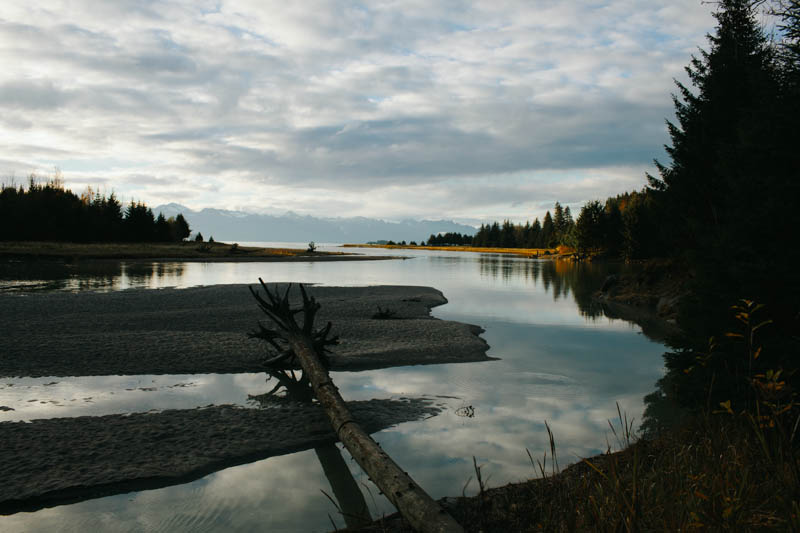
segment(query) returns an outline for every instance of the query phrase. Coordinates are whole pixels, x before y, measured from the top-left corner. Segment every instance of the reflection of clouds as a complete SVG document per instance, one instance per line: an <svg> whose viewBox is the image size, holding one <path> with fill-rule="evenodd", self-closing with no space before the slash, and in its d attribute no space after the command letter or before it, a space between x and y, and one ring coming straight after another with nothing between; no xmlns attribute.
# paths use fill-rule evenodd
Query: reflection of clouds
<svg viewBox="0 0 800 533"><path fill-rule="evenodd" d="M0 411L0 421L29 420L40 418L90 416L147 411L153 409L183 409L204 406L210 404L233 404L246 405L247 395L265 392L265 373L230 375L216 374L64 377L26 378L0 378L0 405L11 407L14 411Z"/></svg>
<svg viewBox="0 0 800 533"><path fill-rule="evenodd" d="M501 360L481 363L403 367L354 373L336 372L333 377L347 400L423 395L446 407L444 413L426 420L406 423L376 434L376 440L435 497L458 495L473 472L471 458L475 455L492 487L535 475L525 449L538 459L550 448L544 421L553 429L560 466L606 450L607 443L616 444L606 421L617 423L616 401L629 418L641 419L643 399L661 376L663 347L638 333L640 329L623 321L582 317L573 298L592 288L566 270L520 258L498 260L509 275L481 273L480 254L450 252L434 253L397 250L396 254L418 256L406 261L335 263L186 263L180 276L149 277L148 287L209 285L221 283L254 283L259 276L268 281L314 282L329 285L395 284L432 286L442 291L450 303L433 309L433 316L480 325L491 348L488 354ZM0 529L37 531L101 529L111 531L154 530L329 530L328 513L336 519L336 511L318 489L330 490L312 450L230 468L185 485L106 498L37 512L0 518ZM174 407L192 407L214 403L244 403L247 395L268 390L264 374L152 376L19 380L14 383L37 384L36 398L44 394L43 382L61 381L62 392L45 391L53 397L93 396L97 402L72 409L69 416ZM392 509L373 485L365 501L376 502L375 517ZM156 378L157 392L117 393L135 379L144 386ZM457 416L456 409L469 405L475 409L474 419ZM366 482L366 475L344 454L358 481ZM65 416L63 408L41 406L47 416ZM198 382L196 387L165 389L182 380ZM0 388L0 406L4 404L10 390ZM23 410L0 414L20 417ZM474 479L466 492L476 493ZM369 253L384 254L388 250L365 250Z"/></svg>
<svg viewBox="0 0 800 533"><path fill-rule="evenodd" d="M287 456L275 457L248 465L232 467L185 485L114 496L39 511L35 513L21 513L0 518L0 529L11 532L16 531L36 532L101 530L105 532L130 531L325 531L331 529L328 513L335 519L338 527L343 527L343 521L336 515L336 510L319 489L330 493L330 486L312 449Z"/></svg>

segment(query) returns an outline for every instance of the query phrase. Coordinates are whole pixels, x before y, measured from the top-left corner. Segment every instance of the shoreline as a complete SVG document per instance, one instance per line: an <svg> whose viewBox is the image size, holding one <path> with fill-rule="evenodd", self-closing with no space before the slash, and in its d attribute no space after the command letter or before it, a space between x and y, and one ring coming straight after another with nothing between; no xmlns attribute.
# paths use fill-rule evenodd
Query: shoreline
<svg viewBox="0 0 800 533"><path fill-rule="evenodd" d="M267 248L244 246L219 242L212 243L187 241L179 243L79 243L57 242L7 242L0 242L0 261L78 261L83 260L104 261L177 262L299 262L351 261L401 259L395 256L371 256L342 252L320 252L289 248Z"/></svg>
<svg viewBox="0 0 800 533"><path fill-rule="evenodd" d="M460 252L487 253L514 255L532 258L547 259L563 259L572 257L574 252L560 254L556 248L513 248L491 247L457 246L423 246L391 244L356 244L348 243L341 246L344 248L372 248L395 249L426 250Z"/></svg>

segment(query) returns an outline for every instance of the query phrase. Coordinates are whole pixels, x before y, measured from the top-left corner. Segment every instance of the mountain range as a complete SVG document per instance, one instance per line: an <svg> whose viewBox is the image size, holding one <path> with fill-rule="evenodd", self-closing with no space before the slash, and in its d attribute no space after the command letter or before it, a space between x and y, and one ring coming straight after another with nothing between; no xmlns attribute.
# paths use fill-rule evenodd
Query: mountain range
<svg viewBox="0 0 800 533"><path fill-rule="evenodd" d="M156 216L160 211L166 218L182 214L189 224L193 235L199 231L207 239L212 236L219 241L306 242L314 241L320 243L362 243L381 240L404 241L424 241L432 234L452 232L472 235L477 231L475 227L446 220L406 220L394 222L362 217L336 218L327 218L299 215L291 211L279 216L258 214L210 208L195 211L177 203L170 203L152 208Z"/></svg>

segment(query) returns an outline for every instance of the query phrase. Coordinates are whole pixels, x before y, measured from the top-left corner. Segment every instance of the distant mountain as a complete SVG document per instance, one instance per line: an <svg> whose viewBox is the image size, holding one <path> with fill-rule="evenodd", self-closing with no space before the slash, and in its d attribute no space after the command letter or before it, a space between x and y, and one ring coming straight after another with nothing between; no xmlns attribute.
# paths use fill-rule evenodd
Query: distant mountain
<svg viewBox="0 0 800 533"><path fill-rule="evenodd" d="M242 212L209 208L196 211L175 203L153 207L154 214L163 213L166 218L182 213L190 225L193 234L199 231L207 238L213 236L215 240L234 241L308 242L349 243L363 243L380 240L407 241L426 241L431 234L451 232L474 234L477 229L471 226L444 220L404 220L400 222L388 222L383 220L360 217L342 218L321 218L299 215L290 211L281 216L261 215Z"/></svg>

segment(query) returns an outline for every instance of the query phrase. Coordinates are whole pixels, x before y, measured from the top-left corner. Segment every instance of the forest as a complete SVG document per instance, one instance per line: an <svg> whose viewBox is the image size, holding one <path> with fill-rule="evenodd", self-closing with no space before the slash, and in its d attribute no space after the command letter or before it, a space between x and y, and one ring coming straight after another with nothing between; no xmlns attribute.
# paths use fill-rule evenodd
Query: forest
<svg viewBox="0 0 800 533"><path fill-rule="evenodd" d="M190 236L189 224L181 214L167 220L161 213L157 218L144 203L131 201L125 209L113 193L106 197L89 188L80 196L65 188L61 179L57 176L40 184L35 176L31 176L27 187L2 184L0 188L0 241L64 241L85 243L90 242L179 242Z"/></svg>

